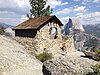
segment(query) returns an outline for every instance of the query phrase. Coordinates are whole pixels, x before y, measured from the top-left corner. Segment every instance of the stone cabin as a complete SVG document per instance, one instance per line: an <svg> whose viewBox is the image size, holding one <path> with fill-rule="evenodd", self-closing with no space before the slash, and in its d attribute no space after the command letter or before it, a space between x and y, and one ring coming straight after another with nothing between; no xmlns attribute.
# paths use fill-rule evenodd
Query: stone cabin
<svg viewBox="0 0 100 75"><path fill-rule="evenodd" d="M68 52L66 53L73 52L75 50L74 45L73 36L67 35L69 36L62 36L62 31L61 26L63 26L63 25L59 19L55 16L42 16L40 17L35 18L31 19L30 19L24 22L13 28L14 31L15 29L15 36L26 37L30 37L35 39L36 43L35 45L36 53L40 53L46 50L47 51L53 54L54 55L64 52Z"/></svg>
<svg viewBox="0 0 100 75"><path fill-rule="evenodd" d="M57 32L59 32L57 28L58 27L63 26L63 25L59 19L55 16L40 16L42 17L33 18L26 21L20 24L13 28L14 31L15 29L15 36L24 37L29 37L34 38L36 36L37 32L37 31L41 31L41 30L43 27L45 31L47 27L50 27L49 31L49 35L50 34L55 37L54 38L58 37L57 36Z"/></svg>

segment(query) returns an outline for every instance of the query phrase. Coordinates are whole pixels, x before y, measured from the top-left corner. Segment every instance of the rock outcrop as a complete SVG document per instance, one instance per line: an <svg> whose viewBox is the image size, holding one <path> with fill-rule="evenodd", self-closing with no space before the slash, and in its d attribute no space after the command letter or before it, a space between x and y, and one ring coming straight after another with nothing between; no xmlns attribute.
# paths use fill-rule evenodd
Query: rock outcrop
<svg viewBox="0 0 100 75"><path fill-rule="evenodd" d="M5 31L5 35L7 36L11 36L11 37L15 36L15 32L9 27L10 28L7 28L3 31Z"/></svg>
<svg viewBox="0 0 100 75"><path fill-rule="evenodd" d="M21 45L17 42L8 37L4 36L1 36L0 34L0 75L43 75L42 70L42 63L37 60L34 56L32 56L26 52L24 46Z"/></svg>
<svg viewBox="0 0 100 75"><path fill-rule="evenodd" d="M74 38L75 44L75 48L80 51L85 50L87 47L96 46L98 47L100 44L100 39L92 35L88 34L84 32L77 31L75 32L74 33Z"/></svg>
<svg viewBox="0 0 100 75"><path fill-rule="evenodd" d="M78 30L84 32L86 31L84 30L83 26L78 19L74 19L72 20L73 22L73 28L74 30Z"/></svg>
<svg viewBox="0 0 100 75"><path fill-rule="evenodd" d="M52 59L48 61L44 62L45 70L46 72L47 70L47 74L50 75L84 75L88 73L88 72L92 72L94 70L91 68L94 64L95 66L98 62L99 64L100 62L94 61L94 60L83 57L81 57L85 55L84 54L80 52L76 52L70 55L64 55L63 57L63 55L55 57Z"/></svg>
<svg viewBox="0 0 100 75"><path fill-rule="evenodd" d="M95 60L98 61L100 60L100 54L98 54L94 52L90 51L92 52L88 51L84 51L85 56L87 57Z"/></svg>

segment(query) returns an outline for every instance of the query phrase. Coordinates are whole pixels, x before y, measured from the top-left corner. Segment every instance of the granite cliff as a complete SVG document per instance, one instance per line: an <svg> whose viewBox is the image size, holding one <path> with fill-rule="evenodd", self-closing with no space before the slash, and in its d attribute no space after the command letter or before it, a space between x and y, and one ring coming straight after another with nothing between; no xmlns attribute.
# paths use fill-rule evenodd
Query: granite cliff
<svg viewBox="0 0 100 75"><path fill-rule="evenodd" d="M35 75L33 74L38 75L43 75L42 70L42 63L39 61L33 56L27 53L25 47L19 44L19 43L12 39L8 37L0 35L0 75Z"/></svg>
<svg viewBox="0 0 100 75"><path fill-rule="evenodd" d="M93 35L90 35L93 33L94 34L93 32L93 28L94 30L95 28L94 32L98 34L97 32L99 31L97 30L96 29L98 29L94 27L96 26L93 26L92 25L92 29L91 29L88 28L90 27L91 28L91 27L89 26L85 26L83 28L83 26L79 21L78 19L69 19L68 23L65 25L64 30L64 35L73 35L74 37L74 44L76 49L80 51L84 50L88 47L95 46L99 47L100 43L100 39ZM85 27L86 29L84 29ZM88 31L87 29L88 29L89 29Z"/></svg>
<svg viewBox="0 0 100 75"><path fill-rule="evenodd" d="M95 61L91 59L83 57L85 56L82 52L78 52L78 51L71 54L67 55L62 55L55 57L52 59L45 62L44 61L44 65L46 73L45 75L85 75L89 73L87 72L93 72L93 69L91 67L97 64L97 63L100 64L100 62Z"/></svg>

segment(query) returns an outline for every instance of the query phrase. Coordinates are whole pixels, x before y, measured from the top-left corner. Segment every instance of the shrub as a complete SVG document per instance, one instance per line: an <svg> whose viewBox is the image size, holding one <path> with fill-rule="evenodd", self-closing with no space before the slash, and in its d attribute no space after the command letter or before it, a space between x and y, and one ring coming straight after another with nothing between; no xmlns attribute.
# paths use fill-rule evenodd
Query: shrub
<svg viewBox="0 0 100 75"><path fill-rule="evenodd" d="M99 55L100 55L100 50L94 50L95 53Z"/></svg>
<svg viewBox="0 0 100 75"><path fill-rule="evenodd" d="M100 50L97 50L95 46L93 46L92 49L93 53L94 51L97 57L98 62L100 59Z"/></svg>
<svg viewBox="0 0 100 75"><path fill-rule="evenodd" d="M87 74L85 75L100 75L100 64L98 64L93 67L94 72L90 72Z"/></svg>
<svg viewBox="0 0 100 75"><path fill-rule="evenodd" d="M97 61L100 61L100 50L95 50L96 58Z"/></svg>
<svg viewBox="0 0 100 75"><path fill-rule="evenodd" d="M4 33L4 28L0 26L0 34L3 35Z"/></svg>
<svg viewBox="0 0 100 75"><path fill-rule="evenodd" d="M44 53L41 53L35 57L38 59L42 62L43 62L52 58L52 54L51 54L47 52L42 52Z"/></svg>
<svg viewBox="0 0 100 75"><path fill-rule="evenodd" d="M88 57L97 61L100 61L100 50L95 47L97 46L93 46L89 52L87 48L87 50L82 53L84 53L86 57Z"/></svg>

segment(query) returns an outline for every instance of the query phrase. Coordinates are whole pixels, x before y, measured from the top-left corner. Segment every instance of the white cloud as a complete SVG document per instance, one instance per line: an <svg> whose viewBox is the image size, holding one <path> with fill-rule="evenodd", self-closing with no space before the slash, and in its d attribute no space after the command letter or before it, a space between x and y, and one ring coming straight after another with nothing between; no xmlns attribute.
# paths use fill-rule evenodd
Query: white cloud
<svg viewBox="0 0 100 75"><path fill-rule="evenodd" d="M86 14L81 14L77 16L78 20L79 18L83 24L95 24L100 23L100 12L96 12L92 13Z"/></svg>
<svg viewBox="0 0 100 75"><path fill-rule="evenodd" d="M76 12L86 12L87 10L85 6L77 6L79 5L75 6L75 8L73 10Z"/></svg>
<svg viewBox="0 0 100 75"><path fill-rule="evenodd" d="M86 2L93 2L100 3L100 0L83 0Z"/></svg>
<svg viewBox="0 0 100 75"><path fill-rule="evenodd" d="M23 16L22 14L20 22L22 22L26 20L28 20L28 16L27 18L24 14Z"/></svg>
<svg viewBox="0 0 100 75"><path fill-rule="evenodd" d="M30 7L29 0L5 0L7 1L3 0L0 0L0 22L2 22L15 25L22 20L23 22L22 15L26 16L27 13L29 13Z"/></svg>
<svg viewBox="0 0 100 75"><path fill-rule="evenodd" d="M26 15L20 15L13 12L5 11L0 11L0 22L2 22L13 25L17 25L17 24L22 22L26 20L27 19Z"/></svg>
<svg viewBox="0 0 100 75"><path fill-rule="evenodd" d="M62 14L67 14L71 12L72 11L68 8L64 8L66 9L61 10L54 14L57 14L55 15Z"/></svg>
<svg viewBox="0 0 100 75"><path fill-rule="evenodd" d="M65 2L60 5L67 5L68 3L69 2Z"/></svg>
<svg viewBox="0 0 100 75"><path fill-rule="evenodd" d="M17 3L19 7L24 7L25 6L29 7L30 6L29 1L30 0L16 0Z"/></svg>
<svg viewBox="0 0 100 75"><path fill-rule="evenodd" d="M47 5L50 5L51 7L52 8L56 8L54 7L66 5L69 3L67 2L62 2L62 0L47 0Z"/></svg>
<svg viewBox="0 0 100 75"><path fill-rule="evenodd" d="M83 15L83 13L78 13L75 15L80 16L78 15Z"/></svg>
<svg viewBox="0 0 100 75"><path fill-rule="evenodd" d="M68 22L69 18L72 18L69 16L65 17L62 17L61 20L62 23L65 24Z"/></svg>
<svg viewBox="0 0 100 75"><path fill-rule="evenodd" d="M100 6L95 6L98 8L100 8Z"/></svg>
<svg viewBox="0 0 100 75"><path fill-rule="evenodd" d="M60 0L49 0L46 2L48 3L46 4L51 6L51 8L54 8L62 3L61 2Z"/></svg>
<svg viewBox="0 0 100 75"><path fill-rule="evenodd" d="M0 0L0 11L6 11L13 12L17 14L25 14L29 12L29 8L30 8L28 0L6 0L6 3L5 0Z"/></svg>
<svg viewBox="0 0 100 75"><path fill-rule="evenodd" d="M87 5L89 1L90 2L95 3L100 3L100 0L83 0L82 4Z"/></svg>
<svg viewBox="0 0 100 75"><path fill-rule="evenodd" d="M81 1L79 0L73 0L76 1Z"/></svg>

